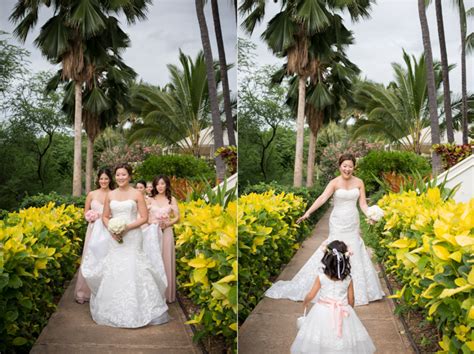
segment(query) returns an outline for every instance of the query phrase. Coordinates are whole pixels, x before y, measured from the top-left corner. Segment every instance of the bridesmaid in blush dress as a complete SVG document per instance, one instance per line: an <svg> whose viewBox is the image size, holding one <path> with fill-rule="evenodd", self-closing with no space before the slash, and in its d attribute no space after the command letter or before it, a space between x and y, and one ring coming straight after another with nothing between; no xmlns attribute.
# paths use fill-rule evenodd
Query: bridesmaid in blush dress
<svg viewBox="0 0 474 354"><path fill-rule="evenodd" d="M156 177L153 181L152 197L150 201L149 224L155 223L159 225L163 232L162 239L162 254L168 285L166 292L166 299L169 303L176 301L176 276L175 247L173 230L172 226L179 221L180 215L178 205L176 199L171 194L170 180L167 176L161 175Z"/></svg>
<svg viewBox="0 0 474 354"><path fill-rule="evenodd" d="M84 255L89 245L90 238L94 227L101 227L101 218L104 206L105 197L109 191L114 189L114 184L111 171L107 168L103 168L98 171L96 184L97 189L88 193L86 198L84 211L86 219L89 222L84 243L83 254ZM91 292L79 268L77 280L74 293L76 302L82 304L85 302L89 301Z"/></svg>

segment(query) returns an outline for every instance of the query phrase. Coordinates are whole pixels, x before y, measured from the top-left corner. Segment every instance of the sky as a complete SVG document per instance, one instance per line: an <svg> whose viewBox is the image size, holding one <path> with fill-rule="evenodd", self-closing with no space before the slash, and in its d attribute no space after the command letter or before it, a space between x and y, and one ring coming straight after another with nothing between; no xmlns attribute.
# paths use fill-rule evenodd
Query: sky
<svg viewBox="0 0 474 354"><path fill-rule="evenodd" d="M121 20L121 27L129 36L131 40L131 47L126 49L123 55L125 63L133 68L138 74L138 80L142 79L149 84L164 86L169 80L167 64L179 64L179 49L194 58L202 47L199 27L196 15L194 0L154 0L148 11L148 19L129 26L125 20ZM229 0L221 0L219 9L227 62L236 64L236 24L234 11ZM23 46L32 53L30 58L32 71L49 70L57 71L56 67L43 58L40 51L34 46L33 41L37 36L41 27L47 20L50 15L47 8L40 12L38 23L24 44L12 38L11 43ZM12 33L15 26L7 20L17 0L1 0L0 7L0 30ZM218 59L210 1L208 1L205 12L214 58ZM231 91L236 94L237 76L235 67L229 73L229 80Z"/></svg>
<svg viewBox="0 0 474 354"><path fill-rule="evenodd" d="M355 42L347 51L349 59L356 64L362 71L361 75L367 79L386 84L393 80L393 71L390 63L403 63L402 48L410 55L414 55L418 58L423 51L423 46L417 4L416 0L378 0L376 4L372 5L371 18L352 23L350 16L344 15L345 26L354 32ZM456 64L456 68L450 72L450 87L452 92L460 94L461 90L460 49L460 34L458 14L452 1L442 1L444 24L448 58L449 64ZM257 46L257 60L259 65L272 64L278 64L282 62L269 51L266 45L260 38L261 33L265 30L266 24L279 10L279 6L268 0L265 19L255 30L251 39ZM434 0L427 11L432 49L434 59L440 60L440 52L434 5ZM468 92L474 92L474 52L467 60L467 78ZM468 21L468 33L474 31L474 22L472 18ZM474 0L465 0L465 7L469 8L474 6ZM249 38L239 27L238 32L239 37Z"/></svg>

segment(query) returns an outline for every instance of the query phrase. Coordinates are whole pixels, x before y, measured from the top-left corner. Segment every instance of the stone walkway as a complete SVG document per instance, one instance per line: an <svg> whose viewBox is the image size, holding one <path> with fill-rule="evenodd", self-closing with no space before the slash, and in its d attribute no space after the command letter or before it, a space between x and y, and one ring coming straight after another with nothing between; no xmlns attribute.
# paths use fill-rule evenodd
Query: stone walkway
<svg viewBox="0 0 474 354"><path fill-rule="evenodd" d="M239 331L239 354L267 353L276 354L288 354L292 343L297 334L296 319L302 315L302 303L288 300L276 300L265 297L259 303L241 327ZM355 309L359 317L368 331L377 349L377 353L391 354L400 353L415 353L404 333L403 326L393 313L394 307L392 299L385 299L373 302L368 305L356 307ZM317 224L311 237L307 239L280 275L278 280L290 280L307 261L323 240L327 238L329 228L328 224L330 209ZM381 281L384 292L389 294L383 277Z"/></svg>
<svg viewBox="0 0 474 354"><path fill-rule="evenodd" d="M86 354L149 354L153 353L180 354L199 354L203 352L192 341L192 331L189 325L185 325L186 318L182 310L177 302L169 305L169 313L172 319L169 323L157 326L149 326L137 329L123 329L97 325L91 317L88 303L81 305L74 302L74 295L75 277L59 302L57 310L51 317L47 325L42 331L30 353L37 354L49 353Z"/></svg>

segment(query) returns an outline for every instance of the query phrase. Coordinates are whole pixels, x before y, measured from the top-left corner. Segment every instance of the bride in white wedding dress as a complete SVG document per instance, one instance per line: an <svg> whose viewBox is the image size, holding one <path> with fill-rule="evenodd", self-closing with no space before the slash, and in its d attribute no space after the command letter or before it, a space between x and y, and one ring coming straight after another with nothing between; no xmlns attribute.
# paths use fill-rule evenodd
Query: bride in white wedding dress
<svg viewBox="0 0 474 354"><path fill-rule="evenodd" d="M168 321L168 308L165 298L167 284L158 237L148 240L149 235L143 235L140 226L146 222L148 214L146 204L143 195L129 185L131 174L131 169L129 165L124 164L116 167L115 176L119 188L112 191L106 197L102 219L105 227L93 235L81 266L81 271L91 291L90 308L93 320L98 324L126 328L136 328L152 324L161 324ZM107 229L111 217L123 219L127 224L124 231L119 234L112 234ZM147 249L146 254L143 248L144 238ZM153 253L152 259L146 256L149 252Z"/></svg>
<svg viewBox="0 0 474 354"><path fill-rule="evenodd" d="M351 263L351 276L353 280L356 306L367 304L371 301L379 300L384 296L379 279L359 233L359 214L357 208L357 200L363 213L367 216L367 206L363 181L353 175L355 164L355 157L351 154L343 154L339 160L339 168L341 175L331 180L325 190L301 218L297 220L298 223L306 219L332 196L334 196L334 205L329 222L329 238L324 242L299 271L290 281L278 281L264 293L268 297L277 299L284 298L296 301L302 301L311 288L314 279L317 274L322 273L322 265L321 260L324 254L324 248L327 243L336 240L343 241L352 250Z"/></svg>

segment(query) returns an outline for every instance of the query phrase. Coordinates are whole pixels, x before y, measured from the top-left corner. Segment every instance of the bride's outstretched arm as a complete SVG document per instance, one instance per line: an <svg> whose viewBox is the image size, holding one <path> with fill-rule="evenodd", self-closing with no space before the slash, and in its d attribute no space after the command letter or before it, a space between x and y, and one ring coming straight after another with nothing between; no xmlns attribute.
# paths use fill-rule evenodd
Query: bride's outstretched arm
<svg viewBox="0 0 474 354"><path fill-rule="evenodd" d="M335 190L335 184L334 180L333 180L329 182L324 191L315 201L302 217L297 220L297 224L304 220L310 217L310 215L325 203L333 194Z"/></svg>
<svg viewBox="0 0 474 354"><path fill-rule="evenodd" d="M367 213L368 211L368 207L366 198L365 187L363 181L361 181L360 191L359 204L360 208L364 214L365 215L368 217Z"/></svg>

